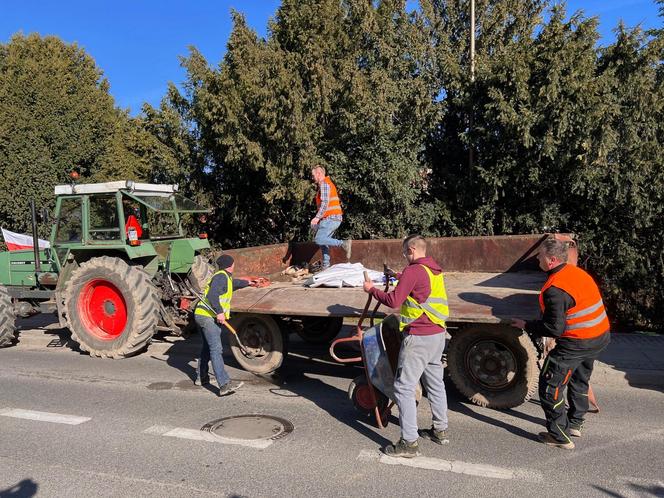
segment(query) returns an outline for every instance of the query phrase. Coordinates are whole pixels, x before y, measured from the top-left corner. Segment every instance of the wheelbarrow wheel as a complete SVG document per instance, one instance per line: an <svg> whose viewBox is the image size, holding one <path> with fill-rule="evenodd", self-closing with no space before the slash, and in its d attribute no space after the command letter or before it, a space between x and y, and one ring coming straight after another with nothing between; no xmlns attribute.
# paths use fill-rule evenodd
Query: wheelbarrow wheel
<svg viewBox="0 0 664 498"><path fill-rule="evenodd" d="M390 400L382 393L369 385L364 374L355 378L351 383L348 390L348 396L357 411L367 416L374 416L374 407L370 389L375 393L377 405L381 414L385 414ZM387 425L387 416L381 416L383 426Z"/></svg>

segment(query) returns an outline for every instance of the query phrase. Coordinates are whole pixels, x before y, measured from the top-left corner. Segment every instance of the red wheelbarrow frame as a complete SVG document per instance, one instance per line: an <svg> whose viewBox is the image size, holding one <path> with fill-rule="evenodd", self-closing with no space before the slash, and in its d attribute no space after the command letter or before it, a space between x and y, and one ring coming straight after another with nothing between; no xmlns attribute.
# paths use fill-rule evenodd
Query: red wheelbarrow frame
<svg viewBox="0 0 664 498"><path fill-rule="evenodd" d="M363 343L363 330L362 325L366 317L372 298L370 293L353 335L346 338L341 338L333 341L329 350L331 357L336 361L340 363L362 363L365 377L368 387L375 420L378 427L383 430L387 425L392 406L394 406L394 402L390 400L382 411L379 406L375 388L371 382L370 375L366 364ZM339 343L359 342L361 356L348 358L341 358L337 356L334 350ZM370 327L374 327L374 321L375 315L381 303L377 302L370 318ZM386 273L386 280L385 293L389 288L389 278ZM365 281L370 281L369 276L365 270L364 275Z"/></svg>

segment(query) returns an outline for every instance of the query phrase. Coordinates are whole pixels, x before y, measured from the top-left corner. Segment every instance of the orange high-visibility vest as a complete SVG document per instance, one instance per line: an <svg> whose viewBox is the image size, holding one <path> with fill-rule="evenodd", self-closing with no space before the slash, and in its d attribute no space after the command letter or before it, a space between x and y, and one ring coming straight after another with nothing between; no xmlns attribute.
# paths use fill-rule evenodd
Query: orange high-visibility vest
<svg viewBox="0 0 664 498"><path fill-rule="evenodd" d="M575 306L567 310L565 330L561 337L577 339L590 339L598 337L609 331L610 326L601 295L597 285L591 276L583 270L567 263L561 270L551 275L542 288L539 298L540 308L544 313L544 305L543 294L545 290L552 286L559 288L572 296L575 302Z"/></svg>
<svg viewBox="0 0 664 498"><path fill-rule="evenodd" d="M330 190L329 195L329 200L327 210L323 214L323 218L325 218L334 215L342 215L343 213L337 191L336 187L328 175L324 180L328 185ZM319 189L316 196L316 202L317 208L320 208L321 200L320 189Z"/></svg>

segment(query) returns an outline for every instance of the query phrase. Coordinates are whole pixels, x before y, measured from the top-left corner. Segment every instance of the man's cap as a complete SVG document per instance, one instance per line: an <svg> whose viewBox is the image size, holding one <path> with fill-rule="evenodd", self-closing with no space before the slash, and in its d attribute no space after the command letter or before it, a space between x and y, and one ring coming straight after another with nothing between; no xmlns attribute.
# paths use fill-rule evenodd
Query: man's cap
<svg viewBox="0 0 664 498"><path fill-rule="evenodd" d="M219 269L226 269L233 265L234 261L233 257L227 254L222 254L216 261L217 265Z"/></svg>

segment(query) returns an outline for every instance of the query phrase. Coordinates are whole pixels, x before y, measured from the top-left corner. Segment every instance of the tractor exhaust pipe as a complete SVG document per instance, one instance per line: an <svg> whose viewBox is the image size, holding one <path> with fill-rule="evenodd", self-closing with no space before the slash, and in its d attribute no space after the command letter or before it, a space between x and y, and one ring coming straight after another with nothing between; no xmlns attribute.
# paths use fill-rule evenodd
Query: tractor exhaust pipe
<svg viewBox="0 0 664 498"><path fill-rule="evenodd" d="M32 222L32 228L33 246L35 261L35 273L41 273L41 267L39 242L37 228L37 221L35 205L34 199L30 199L30 207Z"/></svg>

